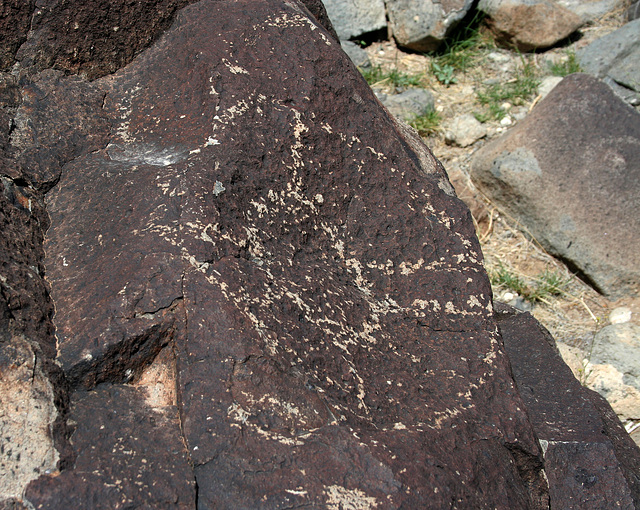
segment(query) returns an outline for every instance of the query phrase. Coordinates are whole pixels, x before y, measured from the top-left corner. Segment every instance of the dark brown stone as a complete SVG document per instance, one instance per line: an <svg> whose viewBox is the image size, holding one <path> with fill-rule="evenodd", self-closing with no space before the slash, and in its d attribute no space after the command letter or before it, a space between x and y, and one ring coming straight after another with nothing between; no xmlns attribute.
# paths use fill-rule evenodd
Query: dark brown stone
<svg viewBox="0 0 640 510"><path fill-rule="evenodd" d="M25 79L22 88L22 100L13 120L15 126L11 135L13 159L9 161L20 169L21 175L35 187L45 192L58 182L63 165L81 154L104 147L107 142L107 136L110 126L101 112L101 108L105 94L78 77L65 78L60 71L46 70L32 79Z"/></svg>
<svg viewBox="0 0 640 510"><path fill-rule="evenodd" d="M560 459L545 466L525 404L517 390L492 311L491 290L469 212L453 192L442 167L414 133L390 118L336 42L300 2L289 0L202 0L178 11L172 27L154 41L172 16L148 11L150 3L127 3L118 14L96 3L49 2L37 16L16 68L21 98L7 99L2 113L14 124L3 136L1 208L3 283L0 301L1 339L15 342L15 333L30 333L43 347L43 369L53 386L59 417L53 432L60 455L59 472L45 474L27 485L24 497L33 508L406 508L548 508L549 494L542 468L556 486L573 475ZM607 478L612 498L627 499L618 471ZM97 78L92 82L43 67L49 65ZM92 7L105 27L83 23ZM128 13L132 17L127 32L111 30ZM121 43L131 46L124 56L106 55ZM154 393L158 384L171 394L160 404ZM304 2L322 24L319 2ZM531 412L553 421L533 403ZM55 306L55 339L50 317ZM625 454L614 446L607 455ZM535 370L525 377L547 377Z"/></svg>
<svg viewBox="0 0 640 510"><path fill-rule="evenodd" d="M521 313L505 305L497 305L498 323L513 370L518 389L525 402L530 419L543 448L545 469L549 485L549 497L553 508L635 508L640 498L638 470L640 463L640 450L626 433L611 408L601 397L580 385L562 359L550 334L528 313Z"/></svg>
<svg viewBox="0 0 640 510"><path fill-rule="evenodd" d="M309 11L316 19L332 36L336 41L340 41L340 40L330 20L324 5L321 0L301 0L304 5L306 6Z"/></svg>
<svg viewBox="0 0 640 510"><path fill-rule="evenodd" d="M24 497L37 509L110 509L131 507L161 509L190 509L195 507L196 490L188 455L181 439L177 409L171 406L159 411L146 404L144 392L129 386L105 384L87 392L74 392L69 419L75 428L71 437L75 459L72 469L39 478L27 487Z"/></svg>
<svg viewBox="0 0 640 510"><path fill-rule="evenodd" d="M0 40L0 71L9 70L15 61L15 55L19 47L26 39L35 5L35 0L2 0L0 3L0 33L3 36Z"/></svg>
<svg viewBox="0 0 640 510"><path fill-rule="evenodd" d="M538 453L491 319L490 290L467 209L453 194L442 168L424 146L387 116L336 42L296 4L272 0L260 3L203 1L181 10L170 30L126 68L93 84L107 92L103 110L114 125L106 148L79 156L64 166L61 181L47 196L52 225L47 236L47 265L55 304L60 361L74 383L89 387L97 381L120 381L144 367L164 343L173 342L177 353L178 391L184 435L195 470L200 508L274 508L301 502L312 506L377 504L379 508L461 506L511 508L529 507L530 493L515 457L536 458ZM241 26L240 45L230 35Z"/></svg>
<svg viewBox="0 0 640 510"><path fill-rule="evenodd" d="M170 25L175 11L193 0L146 0L133 2L126 0L94 0L79 2L71 0L47 0L39 3L31 20L31 28L28 39L21 47L17 55L23 66L40 70L53 67L69 73L80 74L92 79L109 74L129 63L137 54L146 48Z"/></svg>

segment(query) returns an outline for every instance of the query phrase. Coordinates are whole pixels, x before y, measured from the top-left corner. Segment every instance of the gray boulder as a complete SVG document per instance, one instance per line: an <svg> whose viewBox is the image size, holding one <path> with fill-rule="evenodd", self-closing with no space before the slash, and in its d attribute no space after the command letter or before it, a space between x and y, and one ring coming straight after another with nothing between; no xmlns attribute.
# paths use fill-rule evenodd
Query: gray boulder
<svg viewBox="0 0 640 510"><path fill-rule="evenodd" d="M596 363L608 363L614 366L623 376L623 382L640 390L640 326L630 323L608 325L599 331L594 340L591 362ZM637 414L640 418L640 408Z"/></svg>
<svg viewBox="0 0 640 510"><path fill-rule="evenodd" d="M640 18L640 0L637 0L634 2L628 7L627 12L627 19L630 21Z"/></svg>
<svg viewBox="0 0 640 510"><path fill-rule="evenodd" d="M636 212L640 198L640 115L622 101L602 82L586 74L574 74L564 79L519 125L477 152L472 161L472 178L476 185L521 223L548 251L563 259L597 289L606 294L617 296L637 292L640 282L640 218Z"/></svg>
<svg viewBox="0 0 640 510"><path fill-rule="evenodd" d="M564 7L578 15L585 22L593 21L616 9L622 4L624 0L556 0L556 3Z"/></svg>
<svg viewBox="0 0 640 510"><path fill-rule="evenodd" d="M410 121L417 116L423 115L434 109L434 98L430 91L419 88L413 88L397 94L387 94L378 90L375 91L378 98L392 115L406 122Z"/></svg>
<svg viewBox="0 0 640 510"><path fill-rule="evenodd" d="M627 24L615 31L593 42L586 47L578 51L576 55L581 67L588 73L603 79L620 95L628 102L632 104L640 104L640 18Z"/></svg>
<svg viewBox="0 0 640 510"><path fill-rule="evenodd" d="M354 64L358 67L363 69L371 67L371 63L367 54L365 50L357 44L351 41L347 40L341 40L341 46L344 51L349 57Z"/></svg>
<svg viewBox="0 0 640 510"><path fill-rule="evenodd" d="M337 33L341 40L352 39L364 34L382 29L387 26L385 11L385 6L383 0L324 0L324 4L328 15Z"/></svg>
<svg viewBox="0 0 640 510"><path fill-rule="evenodd" d="M488 16L487 22L499 41L507 46L514 47L521 51L528 51L550 47L571 34L583 24L582 18L571 10L557 2L542 0L480 0L477 8Z"/></svg>
<svg viewBox="0 0 640 510"><path fill-rule="evenodd" d="M399 45L416 51L428 51L435 50L450 32L466 15L473 6L473 0L443 0L439 1L427 0L386 0L386 4L391 28L394 37Z"/></svg>

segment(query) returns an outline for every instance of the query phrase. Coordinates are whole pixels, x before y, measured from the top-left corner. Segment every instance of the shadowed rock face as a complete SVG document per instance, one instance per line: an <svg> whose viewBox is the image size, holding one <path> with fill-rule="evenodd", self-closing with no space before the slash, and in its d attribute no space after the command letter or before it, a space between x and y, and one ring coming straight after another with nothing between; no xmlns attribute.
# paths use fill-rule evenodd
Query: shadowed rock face
<svg viewBox="0 0 640 510"><path fill-rule="evenodd" d="M52 392L58 414L56 442L60 472L42 474L19 494L3 492L0 499L23 497L35 508L359 508L547 508L548 499L540 451L512 376L492 311L491 292L468 210L454 195L444 171L418 137L387 114L336 42L301 3L281 0L201 1L179 10L170 29L126 66L92 82L39 67L25 56L23 73L13 82L22 96L4 109L14 126L3 137L3 181L7 224L36 236L20 251L19 270L44 261L32 290L23 274L10 287L27 289L17 302L0 295L1 342L13 342L14 332L28 333L41 344ZM41 307L40 320L29 330L27 307L30 298ZM317 1L307 4L321 14Z"/></svg>

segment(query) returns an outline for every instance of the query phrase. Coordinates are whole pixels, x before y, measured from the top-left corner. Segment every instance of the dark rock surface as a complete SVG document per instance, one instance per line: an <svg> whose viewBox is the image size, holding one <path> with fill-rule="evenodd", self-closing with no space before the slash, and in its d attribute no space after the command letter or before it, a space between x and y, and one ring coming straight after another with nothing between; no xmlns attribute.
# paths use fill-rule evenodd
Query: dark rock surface
<svg viewBox="0 0 640 510"><path fill-rule="evenodd" d="M107 1L101 0L91 0L79 3L66 0L56 0L37 4L30 17L31 30L25 43L20 48L15 58L35 70L52 67L69 73L80 74L92 79L115 71L132 60L138 53L150 45L169 25L176 10L194 0L162 0L135 2L124 0Z"/></svg>
<svg viewBox="0 0 640 510"><path fill-rule="evenodd" d="M541 101L527 118L504 136L486 145L474 155L472 162L472 178L476 185L526 227L547 250L563 259L596 288L606 294L617 296L636 293L640 285L640 238L634 234L640 230L640 220L636 206L640 201L640 115L616 96L607 85L586 74L575 74L566 78Z"/></svg>
<svg viewBox="0 0 640 510"><path fill-rule="evenodd" d="M0 31L2 38L0 41L0 70L5 70L11 67L15 61L15 54L20 46L26 39L30 27L30 23L35 4L35 0L4 0L0 5Z"/></svg>
<svg viewBox="0 0 640 510"><path fill-rule="evenodd" d="M28 486L25 497L35 508L113 508L142 507L160 509L194 509L196 496L195 481L187 452L181 437L177 409L173 407L159 412L147 405L143 392L131 386L104 384L88 392L82 391L74 392L69 419L73 426L73 447L76 454L73 467L52 477L41 477Z"/></svg>
<svg viewBox="0 0 640 510"><path fill-rule="evenodd" d="M247 11L243 3L200 2L182 10L170 32L123 70L94 84L107 91L102 109L114 125L107 146L67 163L59 183L46 197L52 224L46 242L48 275L55 303L59 359L72 384L89 388L100 382L123 382L141 370L168 341L175 344L182 425L199 488L198 501L201 508L271 508L286 504L336 505L343 499L395 507L403 505L440 507L444 501L459 500L459 504L525 506L528 496L506 444L517 443L533 458L537 453L490 319L490 289L482 269L479 250L464 205L452 195L445 175L425 149L417 155L337 45L297 7L271 1ZM225 39L225 18L244 28L251 44L238 46ZM471 487L487 484L498 474L512 481L479 494ZM459 455L450 456L451 442L461 442ZM354 133L352 123L371 128Z"/></svg>
<svg viewBox="0 0 640 510"><path fill-rule="evenodd" d="M468 209L455 196L443 169L413 131L391 119L334 39L301 3L285 0L201 0L179 10L167 30L174 3L122 7L150 14L136 30L109 31L108 52L125 40L133 52L112 58L80 51L107 34L89 23L67 33L84 14L70 2L43 11L19 52L15 75L5 77L2 111L10 126L2 134L0 337L10 367L20 334L41 363L40 370L51 387L45 398L55 406L51 437L59 454L58 468L23 481L24 491L0 491L1 506L58 509L79 508L437 508L548 508L549 492L543 475L543 457L524 403L517 390L492 310L491 291ZM602 484L621 500L628 501L628 487ZM631 467L635 450L619 448ZM311 11L323 15L318 2L305 2ZM121 13L101 13L101 20L120 19ZM77 42L78 56L67 51Z"/></svg>
<svg viewBox="0 0 640 510"><path fill-rule="evenodd" d="M640 451L627 434L621 432L622 426L609 405L596 393L580 385L562 359L550 334L528 313L519 312L512 308L498 303L496 307L496 315L506 350L512 365L517 386L524 401L537 436L543 448L545 468L549 486L549 498L553 508L637 508L640 503Z"/></svg>

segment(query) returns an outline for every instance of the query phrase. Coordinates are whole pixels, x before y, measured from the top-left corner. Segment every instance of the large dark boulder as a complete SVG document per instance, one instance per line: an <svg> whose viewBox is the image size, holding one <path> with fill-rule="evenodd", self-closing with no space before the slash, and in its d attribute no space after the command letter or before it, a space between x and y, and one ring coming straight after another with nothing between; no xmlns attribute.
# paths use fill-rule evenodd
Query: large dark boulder
<svg viewBox="0 0 640 510"><path fill-rule="evenodd" d="M64 51L34 49L59 28L56 16L33 25L8 84L21 92L2 107L11 127L2 136L2 248L0 317L1 367L14 374L48 411L34 427L34 440L49 438L59 460L0 487L0 507L69 508L473 508L548 508L547 466L524 401L518 391L492 309L491 292L468 210L453 192L442 167L414 133L390 118L335 40L302 3L289 0L201 0L178 10L170 28L145 40L151 20L142 21L140 34L94 31L79 23L77 39L135 38L134 60L68 60ZM38 453L26 447L14 472L27 472ZM611 489L621 501L634 491L622 482ZM307 6L321 18L319 2L309 2ZM615 450L633 461L636 450ZM68 2L69 24L79 15ZM9 409L4 391L0 411Z"/></svg>

